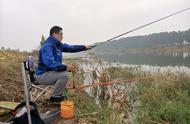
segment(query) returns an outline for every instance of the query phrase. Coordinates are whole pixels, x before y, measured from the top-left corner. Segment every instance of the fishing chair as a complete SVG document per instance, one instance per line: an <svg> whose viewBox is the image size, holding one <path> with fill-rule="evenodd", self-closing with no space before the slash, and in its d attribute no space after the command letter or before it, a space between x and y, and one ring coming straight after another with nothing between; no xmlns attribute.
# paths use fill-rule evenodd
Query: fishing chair
<svg viewBox="0 0 190 124"><path fill-rule="evenodd" d="M34 61L32 56L29 56L28 60L22 62L22 75L24 82L23 80L24 84L24 89L28 90L27 91L27 94L24 94L28 96L29 101L35 101L39 99L43 94L47 93L51 93L49 89L53 88L50 86L45 86L39 85L37 81L35 79L35 70Z"/></svg>

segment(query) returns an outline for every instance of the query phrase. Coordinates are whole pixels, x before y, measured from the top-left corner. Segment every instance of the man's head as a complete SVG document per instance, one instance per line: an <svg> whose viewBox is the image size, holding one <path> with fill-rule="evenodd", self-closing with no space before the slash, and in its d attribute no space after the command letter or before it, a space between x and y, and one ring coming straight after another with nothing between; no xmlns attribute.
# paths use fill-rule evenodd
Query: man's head
<svg viewBox="0 0 190 124"><path fill-rule="evenodd" d="M50 36L54 36L58 41L62 41L63 37L63 35L62 28L58 26L53 26L50 30Z"/></svg>

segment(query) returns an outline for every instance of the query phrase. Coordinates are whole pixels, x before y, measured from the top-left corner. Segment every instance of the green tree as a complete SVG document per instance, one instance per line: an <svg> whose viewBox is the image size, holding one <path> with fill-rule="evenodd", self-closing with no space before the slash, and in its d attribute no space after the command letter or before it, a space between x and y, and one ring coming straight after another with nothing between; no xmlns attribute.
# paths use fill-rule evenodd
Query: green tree
<svg viewBox="0 0 190 124"><path fill-rule="evenodd" d="M42 46L45 40L45 36L43 35L41 36L40 45Z"/></svg>

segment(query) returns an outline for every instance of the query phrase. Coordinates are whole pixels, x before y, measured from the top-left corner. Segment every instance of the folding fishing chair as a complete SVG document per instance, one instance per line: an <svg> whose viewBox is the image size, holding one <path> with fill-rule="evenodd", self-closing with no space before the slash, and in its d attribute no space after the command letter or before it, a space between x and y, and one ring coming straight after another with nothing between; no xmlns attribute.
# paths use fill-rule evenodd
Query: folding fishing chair
<svg viewBox="0 0 190 124"><path fill-rule="evenodd" d="M24 89L26 89L28 91L26 95L28 95L29 101L35 101L39 99L43 94L48 93L52 93L48 90L52 88L51 86L45 86L39 85L37 81L35 79L35 70L34 61L32 56L30 56L29 55L28 60L22 62L22 70L23 68L22 72L23 80L25 79L27 80L22 82L26 83L24 85Z"/></svg>

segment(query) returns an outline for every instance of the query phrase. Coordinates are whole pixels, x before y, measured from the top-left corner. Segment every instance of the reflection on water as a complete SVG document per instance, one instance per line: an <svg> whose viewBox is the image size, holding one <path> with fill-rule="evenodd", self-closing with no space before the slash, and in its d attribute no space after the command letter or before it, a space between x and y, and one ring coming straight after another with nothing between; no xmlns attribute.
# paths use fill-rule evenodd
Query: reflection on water
<svg viewBox="0 0 190 124"><path fill-rule="evenodd" d="M107 61L113 62L117 62L125 64L138 65L144 65L161 66L185 66L190 67L190 52L167 52L165 53L133 53L135 54L129 53L124 54L122 53L96 53L96 56L103 59ZM86 52L80 52L82 53L70 54L65 54L63 55L69 57L67 58L83 56L85 57L88 53Z"/></svg>
<svg viewBox="0 0 190 124"><path fill-rule="evenodd" d="M168 53L168 55L172 55L174 57L182 57L184 59L188 58L189 56L190 58L190 52L174 52L171 54L172 53Z"/></svg>
<svg viewBox="0 0 190 124"><path fill-rule="evenodd" d="M174 52L172 53L150 53L144 54L146 53L126 54L121 55L119 54L110 54L106 55L102 54L98 54L98 56L108 61L124 63L125 64L141 65L145 65L162 66L169 66L167 65L174 66L185 66L190 67L190 53L188 52Z"/></svg>
<svg viewBox="0 0 190 124"><path fill-rule="evenodd" d="M186 52L185 53L184 51L183 56L184 59L190 56L190 53Z"/></svg>

